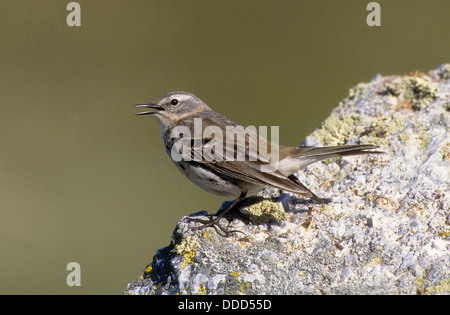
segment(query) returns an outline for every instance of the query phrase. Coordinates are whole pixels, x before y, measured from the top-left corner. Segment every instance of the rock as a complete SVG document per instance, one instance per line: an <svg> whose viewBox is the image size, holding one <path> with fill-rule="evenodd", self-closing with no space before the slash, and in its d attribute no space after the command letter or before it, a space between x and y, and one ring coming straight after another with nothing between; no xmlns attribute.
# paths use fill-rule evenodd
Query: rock
<svg viewBox="0 0 450 315"><path fill-rule="evenodd" d="M386 154L346 158L315 163L297 174L299 180L321 197L329 200L328 204L321 204L272 189L267 189L260 195L274 200L265 199L240 211L250 217L245 221L239 213L222 220L221 224L237 232L231 237L225 237L214 228L192 231L191 227L198 224L180 219L174 232L169 246L159 249L141 276L126 287L124 294L416 294L450 294L450 221L449 198L450 144L450 65L443 65L428 74L418 73L402 76L375 77L370 83L357 84L324 123L305 140L304 145L377 144ZM195 214L204 218L205 212Z"/></svg>

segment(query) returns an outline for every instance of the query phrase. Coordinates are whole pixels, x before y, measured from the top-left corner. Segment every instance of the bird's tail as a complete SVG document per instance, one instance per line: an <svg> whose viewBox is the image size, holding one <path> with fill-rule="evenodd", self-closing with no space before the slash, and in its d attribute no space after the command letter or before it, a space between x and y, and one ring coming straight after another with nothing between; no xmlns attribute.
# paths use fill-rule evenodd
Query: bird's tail
<svg viewBox="0 0 450 315"><path fill-rule="evenodd" d="M370 145L348 145L344 146L316 147L298 146L300 147L285 147L285 156L280 160L279 169L284 175L289 175L315 162L331 158L346 156L350 156L368 154L379 154L385 152L377 151L372 151L379 148L378 146Z"/></svg>

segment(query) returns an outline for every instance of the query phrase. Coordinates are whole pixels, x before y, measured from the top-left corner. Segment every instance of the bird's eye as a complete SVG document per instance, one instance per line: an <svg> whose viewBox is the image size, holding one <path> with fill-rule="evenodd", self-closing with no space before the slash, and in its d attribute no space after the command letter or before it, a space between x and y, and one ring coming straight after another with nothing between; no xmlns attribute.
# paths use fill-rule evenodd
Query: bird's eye
<svg viewBox="0 0 450 315"><path fill-rule="evenodd" d="M170 101L171 105L175 106L179 104L179 101L177 99L173 99Z"/></svg>

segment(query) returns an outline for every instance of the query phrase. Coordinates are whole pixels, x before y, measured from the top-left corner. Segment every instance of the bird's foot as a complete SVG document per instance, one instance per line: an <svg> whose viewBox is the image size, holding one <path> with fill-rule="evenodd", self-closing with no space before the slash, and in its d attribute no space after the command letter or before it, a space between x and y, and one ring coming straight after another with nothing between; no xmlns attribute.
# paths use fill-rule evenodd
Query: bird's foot
<svg viewBox="0 0 450 315"><path fill-rule="evenodd" d="M241 233L245 235L247 235L243 232L238 230L230 230L227 228L221 225L220 222L221 217L219 216L215 217L211 214L208 219L193 218L187 217L185 220L188 222L197 222L203 224L192 228L190 229L194 231L199 230L210 227L213 227L221 236L228 237L229 237L233 235L233 233Z"/></svg>

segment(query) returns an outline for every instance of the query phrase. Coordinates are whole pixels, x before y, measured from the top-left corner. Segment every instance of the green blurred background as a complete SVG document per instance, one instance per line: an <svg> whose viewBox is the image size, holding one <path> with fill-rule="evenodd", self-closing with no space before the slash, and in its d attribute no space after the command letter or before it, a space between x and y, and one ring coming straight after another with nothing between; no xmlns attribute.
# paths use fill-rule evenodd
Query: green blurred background
<svg viewBox="0 0 450 315"><path fill-rule="evenodd" d="M183 216L200 210L215 211L224 200L201 190L182 176L166 156L159 137L160 125L149 116L137 117L132 105L152 101L171 90L185 90L196 94L217 111L247 125L280 125L280 143L287 145L297 145L325 119L330 112L355 84L368 81L377 74L388 75L431 70L450 60L450 1L381 1L381 27L369 27L366 23L368 1L175 0L169 1L120 0L81 0L81 27L68 27L66 23L68 0L0 0L0 294L120 294L128 282L136 278L151 260L156 249L167 245L177 220ZM66 266L71 260L81 264L81 287L68 287Z"/></svg>

